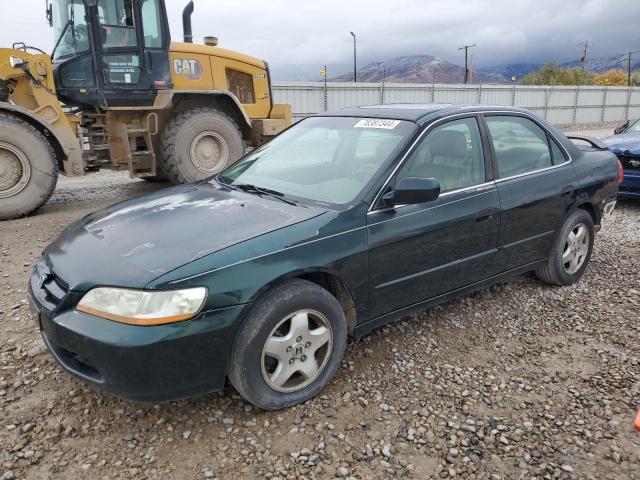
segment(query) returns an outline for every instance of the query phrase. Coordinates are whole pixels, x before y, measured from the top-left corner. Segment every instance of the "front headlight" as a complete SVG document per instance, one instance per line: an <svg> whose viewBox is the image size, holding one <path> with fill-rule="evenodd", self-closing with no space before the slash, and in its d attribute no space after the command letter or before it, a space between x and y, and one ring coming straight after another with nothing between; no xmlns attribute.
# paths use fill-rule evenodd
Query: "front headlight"
<svg viewBox="0 0 640 480"><path fill-rule="evenodd" d="M85 294L76 307L77 310L86 313L118 322L143 326L167 324L186 320L195 316L203 305L207 292L206 288L202 287L171 291L132 290L119 288L103 287L98 287Z"/></svg>

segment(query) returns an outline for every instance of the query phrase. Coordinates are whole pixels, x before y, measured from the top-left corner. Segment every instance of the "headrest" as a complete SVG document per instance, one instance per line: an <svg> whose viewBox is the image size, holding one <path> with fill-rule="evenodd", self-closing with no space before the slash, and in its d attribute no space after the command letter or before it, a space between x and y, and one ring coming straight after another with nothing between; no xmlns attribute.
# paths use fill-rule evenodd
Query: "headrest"
<svg viewBox="0 0 640 480"><path fill-rule="evenodd" d="M429 150L432 155L452 157L465 158L468 154L467 143L464 133L452 130L437 130L428 137Z"/></svg>

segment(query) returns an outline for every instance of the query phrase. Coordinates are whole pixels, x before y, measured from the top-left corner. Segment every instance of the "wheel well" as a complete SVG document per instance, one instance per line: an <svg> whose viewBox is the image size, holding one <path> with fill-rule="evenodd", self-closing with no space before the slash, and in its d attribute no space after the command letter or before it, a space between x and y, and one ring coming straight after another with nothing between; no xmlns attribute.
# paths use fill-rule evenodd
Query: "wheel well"
<svg viewBox="0 0 640 480"><path fill-rule="evenodd" d="M53 133L41 123L36 121L27 115L23 115L18 111L0 109L0 114L1 114L16 118L27 123L42 133L45 138L52 148L54 152L58 166L58 172L64 172L64 160L66 160L67 156L61 144Z"/></svg>
<svg viewBox="0 0 640 480"><path fill-rule="evenodd" d="M589 213L592 218L594 225L598 225L600 224L600 220L597 215L595 207L590 203L584 203L577 206L578 210L579 209L585 210L588 214Z"/></svg>
<svg viewBox="0 0 640 480"><path fill-rule="evenodd" d="M224 113L232 118L236 123L240 129L244 140L251 140L251 125L247 123L247 120L240 108L228 95L222 94L210 94L186 93L184 94L175 94L172 100L174 109L174 113L179 113L192 108L204 106L214 108Z"/></svg>
<svg viewBox="0 0 640 480"><path fill-rule="evenodd" d="M344 312L347 323L347 327L349 334L353 334L355 327L357 314L354 300L348 288L340 278L335 275L325 272L312 272L295 277L314 283L330 292L339 302Z"/></svg>

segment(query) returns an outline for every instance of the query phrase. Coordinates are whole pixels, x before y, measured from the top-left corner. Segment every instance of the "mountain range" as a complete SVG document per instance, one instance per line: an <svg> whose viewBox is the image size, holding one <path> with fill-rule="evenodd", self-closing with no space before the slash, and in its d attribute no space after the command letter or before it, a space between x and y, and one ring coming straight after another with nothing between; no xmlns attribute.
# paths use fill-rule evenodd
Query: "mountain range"
<svg viewBox="0 0 640 480"><path fill-rule="evenodd" d="M369 82L378 83L382 81L398 83L464 83L464 67L431 55L412 55L397 57L381 62L373 62L358 70L357 74L359 82ZM514 75L518 80L529 73L537 70L541 65L534 63L513 63L477 69L472 69L470 83L487 83L510 84ZM588 59L587 67L590 72L598 73L613 68L627 70L625 57L619 55L614 57ZM343 82L353 81L353 73L347 73L330 79L330 81ZM561 67L575 68L581 65L580 60L560 64ZM640 58L632 62L632 70L640 69Z"/></svg>

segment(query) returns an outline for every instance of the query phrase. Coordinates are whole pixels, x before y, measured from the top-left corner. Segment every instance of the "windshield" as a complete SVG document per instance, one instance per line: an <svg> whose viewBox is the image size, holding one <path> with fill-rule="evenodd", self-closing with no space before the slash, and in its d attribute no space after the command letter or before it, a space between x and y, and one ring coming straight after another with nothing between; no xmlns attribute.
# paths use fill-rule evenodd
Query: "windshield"
<svg viewBox="0 0 640 480"><path fill-rule="evenodd" d="M627 131L632 132L640 132L640 120L638 120L631 124Z"/></svg>
<svg viewBox="0 0 640 480"><path fill-rule="evenodd" d="M224 183L238 185L248 184L277 191L290 196L331 204L347 204L353 201L397 149L411 134L416 128L414 124L408 121L341 117L311 117L296 124L268 143L248 154L244 159L221 174L218 178Z"/></svg>
<svg viewBox="0 0 640 480"><path fill-rule="evenodd" d="M55 58L65 57L86 51L89 47L88 31L85 17L86 13L85 7L82 0L53 0L53 14L54 42L60 41L55 53Z"/></svg>

